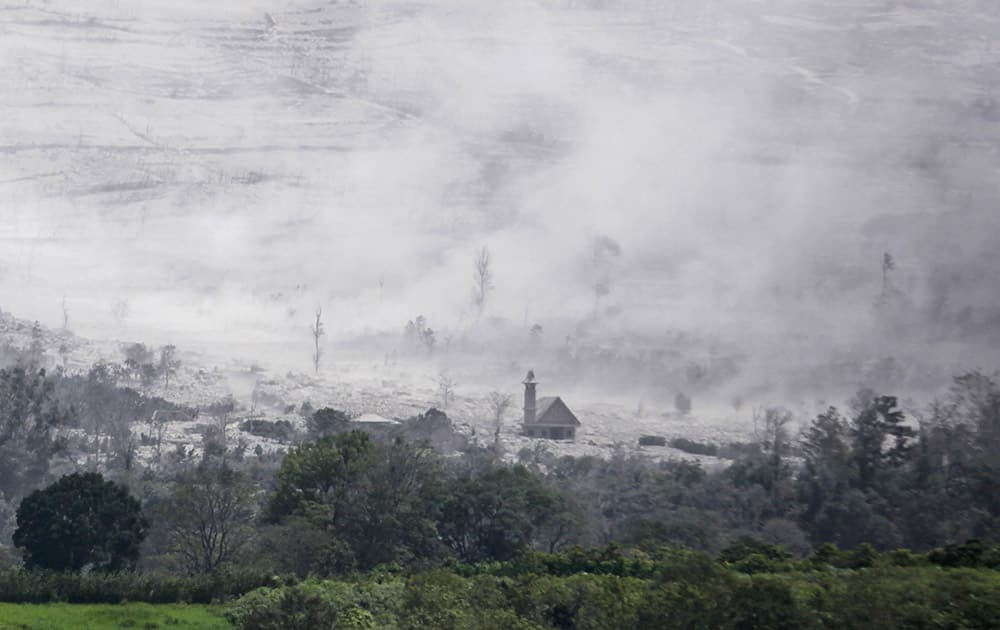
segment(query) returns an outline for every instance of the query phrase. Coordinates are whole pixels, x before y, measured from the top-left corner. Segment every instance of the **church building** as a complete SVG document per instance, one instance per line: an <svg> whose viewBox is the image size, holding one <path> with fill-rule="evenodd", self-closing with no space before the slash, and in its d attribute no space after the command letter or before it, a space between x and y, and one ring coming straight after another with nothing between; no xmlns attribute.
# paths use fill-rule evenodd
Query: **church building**
<svg viewBox="0 0 1000 630"><path fill-rule="evenodd" d="M576 429L581 423L560 397L550 397L536 398L536 388L537 382L533 371L529 371L525 380L523 428L523 434L529 437L563 440L575 440Z"/></svg>

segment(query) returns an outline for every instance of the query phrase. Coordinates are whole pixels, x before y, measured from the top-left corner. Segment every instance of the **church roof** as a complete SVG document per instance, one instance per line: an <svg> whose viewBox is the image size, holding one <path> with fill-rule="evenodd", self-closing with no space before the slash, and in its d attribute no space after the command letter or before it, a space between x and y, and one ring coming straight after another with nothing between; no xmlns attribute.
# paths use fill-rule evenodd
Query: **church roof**
<svg viewBox="0 0 1000 630"><path fill-rule="evenodd" d="M560 397L541 397L536 402L536 418L534 424L549 424L561 426L579 426L580 422ZM558 408L564 409L565 414L552 413L548 420L545 417Z"/></svg>

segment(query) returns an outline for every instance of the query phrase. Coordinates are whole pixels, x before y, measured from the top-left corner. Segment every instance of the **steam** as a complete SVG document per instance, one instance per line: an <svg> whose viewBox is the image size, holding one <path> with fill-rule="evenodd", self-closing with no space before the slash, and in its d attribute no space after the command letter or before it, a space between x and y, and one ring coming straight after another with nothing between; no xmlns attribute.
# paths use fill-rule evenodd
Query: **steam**
<svg viewBox="0 0 1000 630"><path fill-rule="evenodd" d="M477 317L469 298L473 255L486 245L492 254L495 288L486 315L519 326L540 323L555 338L580 334L580 321L599 339L638 335L654 347L673 331L686 331L771 364L803 355L918 356L931 360L985 362L1000 337L1000 305L987 279L1000 271L995 205L1000 193L995 151L997 52L987 40L1000 21L990 2L910 3L890 11L860 3L644 2L401 2L256 4L167 1L80 5L61 1L4 12L2 106L12 114L0 117L0 239L0 307L55 325L61 320L61 295L69 296L80 332L196 343L305 340L310 313L321 304L331 343L385 330L396 333L416 314L458 335L473 330ZM972 308L977 333L919 320L918 333L888 337L871 315L885 251L898 260L897 280L921 314L937 302L951 323L963 308ZM593 245L603 238L620 247L595 317ZM111 318L112 304L126 298L130 306L126 331ZM934 336L962 343L930 350Z"/></svg>

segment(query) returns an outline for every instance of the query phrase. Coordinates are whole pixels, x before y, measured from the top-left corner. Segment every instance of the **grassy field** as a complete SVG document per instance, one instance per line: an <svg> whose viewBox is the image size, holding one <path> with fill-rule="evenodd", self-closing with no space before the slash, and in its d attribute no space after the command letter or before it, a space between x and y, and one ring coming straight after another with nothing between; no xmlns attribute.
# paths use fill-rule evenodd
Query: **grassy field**
<svg viewBox="0 0 1000 630"><path fill-rule="evenodd" d="M0 604L0 630L23 629L85 628L92 630L111 628L139 628L143 629L168 628L224 629L232 627L221 615L221 609L211 606L178 604L156 605L137 603L114 605L87 605L58 603L41 605L27 604Z"/></svg>

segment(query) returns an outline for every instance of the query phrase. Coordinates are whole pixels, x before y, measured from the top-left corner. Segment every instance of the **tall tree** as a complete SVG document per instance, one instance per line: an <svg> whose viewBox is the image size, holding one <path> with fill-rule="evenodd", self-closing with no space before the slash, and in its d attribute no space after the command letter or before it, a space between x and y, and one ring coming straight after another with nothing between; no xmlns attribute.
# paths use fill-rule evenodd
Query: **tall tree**
<svg viewBox="0 0 1000 630"><path fill-rule="evenodd" d="M322 354L320 344L321 337L325 334L322 319L322 308L317 306L315 313L315 319L311 326L311 332L314 342L314 352L312 357L314 369L314 373L318 374Z"/></svg>
<svg viewBox="0 0 1000 630"><path fill-rule="evenodd" d="M590 263L594 290L594 315L598 314L600 299L609 295L612 283L612 269L614 260L620 257L622 249L618 242L605 235L594 238L592 245L592 251Z"/></svg>
<svg viewBox="0 0 1000 630"><path fill-rule="evenodd" d="M161 348L160 353L159 369L164 379L164 389L169 390L170 379L177 371L181 364L180 360L176 356L176 346L168 344Z"/></svg>
<svg viewBox="0 0 1000 630"><path fill-rule="evenodd" d="M883 254L882 265L882 298L886 299L890 291L889 276L889 272L895 269L895 261L888 251Z"/></svg>
<svg viewBox="0 0 1000 630"><path fill-rule="evenodd" d="M256 484L243 474L227 467L215 468L201 466L179 477L172 493L156 510L156 527L165 534L167 548L180 557L188 573L209 573L233 562L252 540L254 535L253 522L256 505Z"/></svg>
<svg viewBox="0 0 1000 630"><path fill-rule="evenodd" d="M535 544L537 531L556 514L557 495L543 486L539 478L521 466L497 468L477 477L468 477L456 479L448 490L438 526L443 541L464 561L475 562L488 559L507 560Z"/></svg>
<svg viewBox="0 0 1000 630"><path fill-rule="evenodd" d="M54 397L54 383L43 370L32 371L20 366L0 370L0 492L8 496L19 496L43 480L48 473L50 460L59 448L56 432L58 427L66 422L66 416L59 408Z"/></svg>
<svg viewBox="0 0 1000 630"><path fill-rule="evenodd" d="M801 447L804 454L804 461L797 480L799 501L801 506L803 520L810 524L814 523L828 503L836 501L846 492L852 477L850 466L850 448L848 442L849 423L834 406L818 415L802 436Z"/></svg>
<svg viewBox="0 0 1000 630"><path fill-rule="evenodd" d="M438 386L438 390L441 398L442 409L447 410L451 401L454 400L456 383L454 379L446 372L441 372L438 376L437 382Z"/></svg>
<svg viewBox="0 0 1000 630"><path fill-rule="evenodd" d="M495 428L494 435L494 450L499 457L500 443L500 435L505 414L512 404L512 397L508 394L495 391L490 393L488 398L490 407L493 414Z"/></svg>
<svg viewBox="0 0 1000 630"><path fill-rule="evenodd" d="M477 310L477 314L481 314L485 307L487 301L488 295L494 288L491 256L489 250L484 246L479 250L474 258L474 270L473 303Z"/></svg>
<svg viewBox="0 0 1000 630"><path fill-rule="evenodd" d="M440 464L430 448L411 445L399 440L386 444L374 444L366 433L352 431L305 444L291 451L282 463L277 475L278 482L269 504L269 519L280 522L292 517L305 517L326 530L344 563L367 569L384 562L404 562L412 559L437 555L439 544L434 518L440 501Z"/></svg>
<svg viewBox="0 0 1000 630"><path fill-rule="evenodd" d="M914 430L905 424L905 417L902 411L897 408L897 399L892 396L877 396L869 391L861 391L856 398L855 405L857 412L853 419L850 432L852 441L852 457L857 473L857 485L862 490L870 488L875 484L877 475L888 468L897 468L905 461L910 445L909 441L915 434Z"/></svg>

